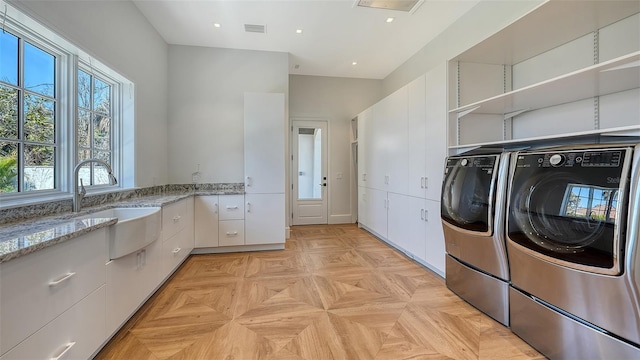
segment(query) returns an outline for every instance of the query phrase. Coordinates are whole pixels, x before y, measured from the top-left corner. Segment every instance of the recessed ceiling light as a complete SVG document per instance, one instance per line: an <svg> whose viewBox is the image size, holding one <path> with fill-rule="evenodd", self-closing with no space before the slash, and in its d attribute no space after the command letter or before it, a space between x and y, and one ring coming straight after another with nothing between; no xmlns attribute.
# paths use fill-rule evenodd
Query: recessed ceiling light
<svg viewBox="0 0 640 360"><path fill-rule="evenodd" d="M220 28L221 26L221 24L217 23L215 23L213 24L215 28Z"/></svg>
<svg viewBox="0 0 640 360"><path fill-rule="evenodd" d="M357 63L358 62L354 61L353 60L352 65L357 65Z"/></svg>
<svg viewBox="0 0 640 360"><path fill-rule="evenodd" d="M390 23L394 21L394 18L392 17L388 17L386 20L387 23Z"/></svg>
<svg viewBox="0 0 640 360"><path fill-rule="evenodd" d="M298 34L302 34L303 32L303 30L301 29L297 29L296 32Z"/></svg>

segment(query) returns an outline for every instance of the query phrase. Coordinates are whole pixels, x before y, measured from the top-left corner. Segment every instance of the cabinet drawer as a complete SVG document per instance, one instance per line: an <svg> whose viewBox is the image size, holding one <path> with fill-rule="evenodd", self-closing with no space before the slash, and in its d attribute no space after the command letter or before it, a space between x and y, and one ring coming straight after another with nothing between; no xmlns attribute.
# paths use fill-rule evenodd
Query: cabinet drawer
<svg viewBox="0 0 640 360"><path fill-rule="evenodd" d="M244 227L244 220L225 220L219 222L219 246L232 246L243 245L245 244Z"/></svg>
<svg viewBox="0 0 640 360"><path fill-rule="evenodd" d="M108 230L104 228L13 260L1 265L0 278L0 349L3 354L105 283L106 235Z"/></svg>
<svg viewBox="0 0 640 360"><path fill-rule="evenodd" d="M166 240L170 238L176 234L185 227L188 218L186 202L185 200L181 200L181 201L171 204L162 207L162 223L163 239Z"/></svg>
<svg viewBox="0 0 640 360"><path fill-rule="evenodd" d="M219 198L219 220L239 220L244 219L244 195L220 195Z"/></svg>
<svg viewBox="0 0 640 360"><path fill-rule="evenodd" d="M187 229L184 229L173 237L163 243L162 266L162 272L164 278L171 273L190 253L193 247L193 243L189 241Z"/></svg>
<svg viewBox="0 0 640 360"><path fill-rule="evenodd" d="M104 285L81 301L1 357L0 360L27 359L87 359L96 351L106 338L105 313L105 287Z"/></svg>

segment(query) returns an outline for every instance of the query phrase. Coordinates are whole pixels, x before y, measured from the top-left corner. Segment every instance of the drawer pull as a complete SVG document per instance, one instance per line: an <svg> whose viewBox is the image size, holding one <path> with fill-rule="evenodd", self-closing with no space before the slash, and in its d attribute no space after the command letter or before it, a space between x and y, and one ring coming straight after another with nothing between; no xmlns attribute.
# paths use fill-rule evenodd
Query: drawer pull
<svg viewBox="0 0 640 360"><path fill-rule="evenodd" d="M50 358L50 360L58 360L62 359L65 355L76 343L77 342L72 342L68 344L67 345L65 348L58 356Z"/></svg>
<svg viewBox="0 0 640 360"><path fill-rule="evenodd" d="M179 247L175 249L171 252L174 254L174 255L179 253L181 250L181 248Z"/></svg>
<svg viewBox="0 0 640 360"><path fill-rule="evenodd" d="M238 208L238 206L236 205L234 206L226 206L226 209L231 210L239 209Z"/></svg>
<svg viewBox="0 0 640 360"><path fill-rule="evenodd" d="M49 286L52 287L54 287L64 282L72 277L77 274L75 272L71 272L56 280L49 282Z"/></svg>
<svg viewBox="0 0 640 360"><path fill-rule="evenodd" d="M173 222L176 223L174 222L179 222L181 218L182 217L178 215L174 217L173 218Z"/></svg>
<svg viewBox="0 0 640 360"><path fill-rule="evenodd" d="M226 235L231 236L237 236L238 234L238 232L236 231L232 232L226 232Z"/></svg>

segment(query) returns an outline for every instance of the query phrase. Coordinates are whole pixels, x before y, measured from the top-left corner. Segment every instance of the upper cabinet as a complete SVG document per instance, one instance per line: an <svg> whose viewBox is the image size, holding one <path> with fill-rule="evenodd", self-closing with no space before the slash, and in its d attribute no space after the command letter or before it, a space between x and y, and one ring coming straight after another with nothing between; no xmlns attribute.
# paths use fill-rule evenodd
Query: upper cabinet
<svg viewBox="0 0 640 360"><path fill-rule="evenodd" d="M244 93L244 143L245 189L246 193L285 193L285 99L283 93Z"/></svg>
<svg viewBox="0 0 640 360"><path fill-rule="evenodd" d="M552 0L544 3L502 30L449 61L449 116L449 153L458 153L481 145L502 144L574 136L598 134L637 135L640 131L640 109L637 105L640 97L640 1L572 1Z"/></svg>

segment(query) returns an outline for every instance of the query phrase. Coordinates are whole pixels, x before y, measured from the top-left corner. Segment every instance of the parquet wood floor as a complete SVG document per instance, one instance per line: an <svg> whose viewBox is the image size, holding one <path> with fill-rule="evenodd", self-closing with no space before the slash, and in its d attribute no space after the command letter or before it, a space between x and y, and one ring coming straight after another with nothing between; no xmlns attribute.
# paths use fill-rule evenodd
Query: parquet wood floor
<svg viewBox="0 0 640 360"><path fill-rule="evenodd" d="M299 360L358 359L398 360L403 359L538 359L544 358L506 328L469 305L447 289L443 280L354 225L295 226L284 251L241 253L191 256L165 285L154 295L97 356L99 360L116 359L154 360L205 359L247 360L254 359L295 359Z"/></svg>

